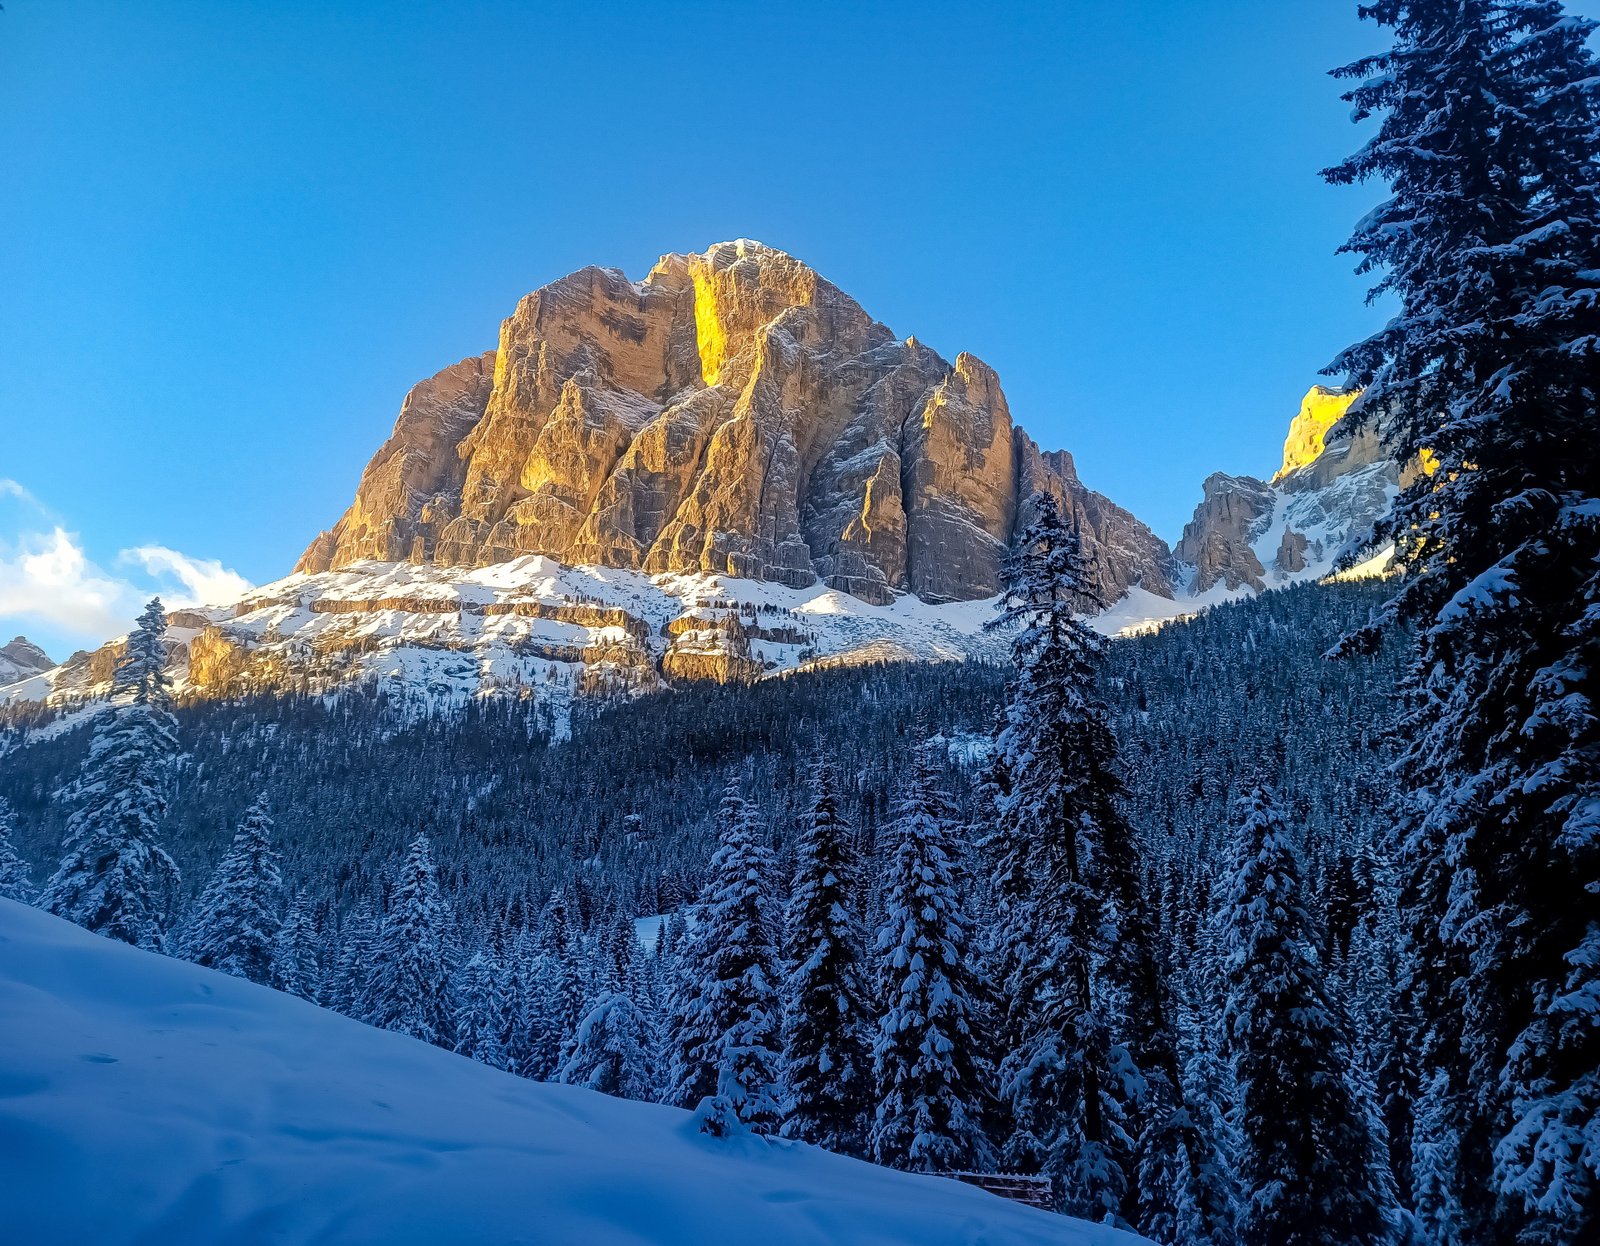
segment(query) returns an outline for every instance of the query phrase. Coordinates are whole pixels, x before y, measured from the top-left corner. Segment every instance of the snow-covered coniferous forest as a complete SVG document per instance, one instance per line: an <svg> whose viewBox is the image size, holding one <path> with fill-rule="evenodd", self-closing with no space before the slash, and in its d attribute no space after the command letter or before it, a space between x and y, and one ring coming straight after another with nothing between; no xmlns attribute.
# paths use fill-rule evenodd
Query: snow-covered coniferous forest
<svg viewBox="0 0 1600 1246"><path fill-rule="evenodd" d="M1324 177L1382 192L1345 247L1395 314L1327 369L1353 397L1342 430L1380 443L1400 483L1353 563L1385 568L1225 599L1113 640L1092 623L1112 608L1076 495L1042 487L1019 508L985 637L963 660L827 664L574 699L558 723L536 698L481 696L421 711L379 680L198 697L172 683L167 612L153 600L117 652L103 698L67 706L0 702L0 1175L0 1219L27 1242L503 1241L1156 1243L1160 1246L1580 1246L1600 1239L1600 106L1592 23L1551 0L1380 0L1362 8L1386 48L1335 72L1371 138Z"/></svg>

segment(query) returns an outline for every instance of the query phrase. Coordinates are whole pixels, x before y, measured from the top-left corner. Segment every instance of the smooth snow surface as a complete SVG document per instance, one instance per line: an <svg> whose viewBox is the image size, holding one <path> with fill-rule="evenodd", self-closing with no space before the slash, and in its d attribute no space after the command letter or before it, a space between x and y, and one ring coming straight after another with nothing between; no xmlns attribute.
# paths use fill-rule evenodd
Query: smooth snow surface
<svg viewBox="0 0 1600 1246"><path fill-rule="evenodd" d="M694 1133L687 1112L617 1100L576 1088L534 1084L237 979L112 942L14 902L0 901L0 1240L33 1246L148 1246L384 1243L388 1246L643 1246L841 1246L891 1243L922 1246L1135 1246L1142 1239L1022 1207L950 1180L900 1174L796 1144L747 1138L718 1143Z"/></svg>

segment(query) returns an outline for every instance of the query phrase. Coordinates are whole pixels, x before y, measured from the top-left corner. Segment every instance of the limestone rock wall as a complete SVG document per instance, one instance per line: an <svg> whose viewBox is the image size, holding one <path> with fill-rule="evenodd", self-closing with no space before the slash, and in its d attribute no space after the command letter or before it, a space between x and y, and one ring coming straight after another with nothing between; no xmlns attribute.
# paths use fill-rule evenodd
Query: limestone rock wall
<svg viewBox="0 0 1600 1246"><path fill-rule="evenodd" d="M1028 496L1043 487L1061 498L1113 600L1134 583L1170 597L1175 571L1171 551L1140 522L1079 482L1068 455L1043 455L1015 426L996 373L970 354L949 362L914 339L899 340L854 300L795 258L754 242L721 243L701 255L666 255L640 283L613 270L586 268L527 296L502 326L497 350L446 369L408 394L392 435L372 459L346 515L310 544L295 570L314 573L369 559L480 567L528 554L654 572L715 572L805 587L819 582L880 604L907 590L931 601L971 599L998 591L1000 565Z"/></svg>
<svg viewBox="0 0 1600 1246"><path fill-rule="evenodd" d="M1271 518L1278 498L1270 485L1256 478L1214 473L1203 482L1203 498L1174 551L1177 559L1196 568L1192 591L1202 594L1220 581L1229 591L1246 585L1257 591L1263 590L1265 569L1251 545L1261 536L1262 522Z"/></svg>
<svg viewBox="0 0 1600 1246"><path fill-rule="evenodd" d="M1204 482L1203 497L1173 554L1193 572L1185 587L1199 595L1220 584L1230 591L1244 586L1257 591L1302 575L1328 571L1344 557L1368 549L1375 522L1390 510L1394 490L1404 477L1386 452L1378 429L1369 420L1358 427L1344 417L1359 393L1316 385L1309 390L1292 422L1285 442L1283 466L1270 483L1253 477L1215 474Z"/></svg>

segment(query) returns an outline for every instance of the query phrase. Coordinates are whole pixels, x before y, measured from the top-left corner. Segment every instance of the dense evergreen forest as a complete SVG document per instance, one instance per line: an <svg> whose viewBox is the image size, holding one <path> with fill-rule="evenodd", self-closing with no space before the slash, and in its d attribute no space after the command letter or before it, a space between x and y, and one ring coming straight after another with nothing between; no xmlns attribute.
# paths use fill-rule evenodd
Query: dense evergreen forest
<svg viewBox="0 0 1600 1246"><path fill-rule="evenodd" d="M1395 1062L1395 879L1383 851L1384 720L1399 672L1399 639L1361 656L1326 656L1382 603L1384 586L1360 582L1283 589L1107 646L1075 617L1083 568L1068 560L1033 572L1035 605L1016 607L1018 624L1044 609L1057 630L1021 627L1018 668L907 664L830 671L590 705L561 740L543 734L534 707L499 701L422 719L373 689L162 708L158 609L154 605L119 671L125 704L68 729L11 727L0 785L13 825L0 847L0 892L28 898L59 859L40 901L97 928L296 993L519 1074L699 1109L706 1132L780 1131L901 1167L1043 1173L1063 1211L1138 1227L1168 1242L1231 1240L1243 1197L1229 1171L1249 1154L1233 1124L1242 1088L1219 1058L1227 1003L1271 994L1228 979L1226 906L1249 872L1236 857L1239 801L1248 793L1280 854L1273 890L1301 895L1294 954L1326 967L1306 987L1331 1019L1356 1005L1357 1029L1327 1023L1344 1116L1310 1113L1315 1128L1342 1129L1372 1169L1331 1182L1366 1199L1368 1219L1399 1215L1394 1174L1410 1167L1409 1090ZM1095 762L1085 780L1026 782L1040 733L1084 730ZM1083 807L1072 864L1047 858L1073 842L1040 833L1061 801ZM1081 700L1095 663L1108 705ZM1057 528L1034 542L1042 550L1075 548ZM1030 693L1027 671L1053 671ZM1258 786L1272 775L1277 805Z"/></svg>
<svg viewBox="0 0 1600 1246"><path fill-rule="evenodd" d="M669 912L697 895L715 842L714 815L727 777L738 777L786 865L794 828L809 805L806 779L816 759L826 757L836 770L843 813L870 852L919 735L942 741L941 778L968 823L976 821L976 789L1003 695L1004 670L980 665L898 665L812 673L741 686L700 685L592 708L575 719L569 740L550 741L516 703L484 702L452 715L416 719L368 688L332 696L192 703L176 710L181 751L162 840L181 867L185 896L197 895L251 802L266 797L289 891L306 891L323 931L364 899L379 903L408 841L421 830L434 842L441 885L463 921L526 920L561 886L573 895L586 921L602 911L638 916ZM1129 789L1128 812L1155 862L1183 877L1204 873L1231 823L1230 803L1253 778L1272 774L1289 820L1305 835L1315 877L1345 869L1381 831L1381 733L1398 669L1393 652L1333 663L1321 656L1383 600L1381 587L1340 583L1268 593L1109 647L1106 687ZM90 732L79 728L5 753L0 792L16 810L16 848L42 877L58 862L70 806L55 797L81 765Z"/></svg>

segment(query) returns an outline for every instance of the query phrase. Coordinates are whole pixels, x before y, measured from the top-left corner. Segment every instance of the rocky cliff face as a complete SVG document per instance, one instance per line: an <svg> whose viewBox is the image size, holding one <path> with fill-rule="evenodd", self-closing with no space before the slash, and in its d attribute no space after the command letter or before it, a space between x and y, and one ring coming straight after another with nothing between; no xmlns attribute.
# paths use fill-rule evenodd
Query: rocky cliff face
<svg viewBox="0 0 1600 1246"><path fill-rule="evenodd" d="M998 591L1000 563L1032 492L1046 488L1060 498L1113 600L1137 583L1162 597L1173 594L1174 564L1169 549L1134 517L1083 486L1064 452L1042 453L1017 429L994 371L967 353L950 363L914 339L899 340L838 288L781 251L744 241L719 244L702 255L666 255L641 283L598 267L582 270L526 297L502 326L498 348L424 380L406 398L393 433L371 461L346 514L309 546L295 570L316 574L368 559L478 568L535 553L578 564L660 572L709 572L802 588L819 583L880 605L906 590L930 602L982 598Z"/></svg>
<svg viewBox="0 0 1600 1246"><path fill-rule="evenodd" d="M1219 585L1230 591L1246 588L1256 591L1297 578L1327 572L1341 556L1365 547L1373 525L1390 507L1402 474L1385 454L1375 429L1352 430L1342 421L1357 393L1314 386L1304 398L1286 439L1282 466L1269 483L1249 476L1212 475L1204 482L1202 499L1173 554L1190 570L1186 589L1198 596Z"/></svg>
<svg viewBox="0 0 1600 1246"><path fill-rule="evenodd" d="M0 647L0 686L9 685L45 672L55 665L45 652L20 634L8 644Z"/></svg>
<svg viewBox="0 0 1600 1246"><path fill-rule="evenodd" d="M1260 592L1264 587L1265 570L1253 547L1261 535L1265 520L1269 522L1277 501L1271 485L1252 477L1214 473L1203 482L1203 498L1174 551L1178 560L1196 569L1190 588L1196 594L1206 593L1218 582L1231 591L1246 586Z"/></svg>

